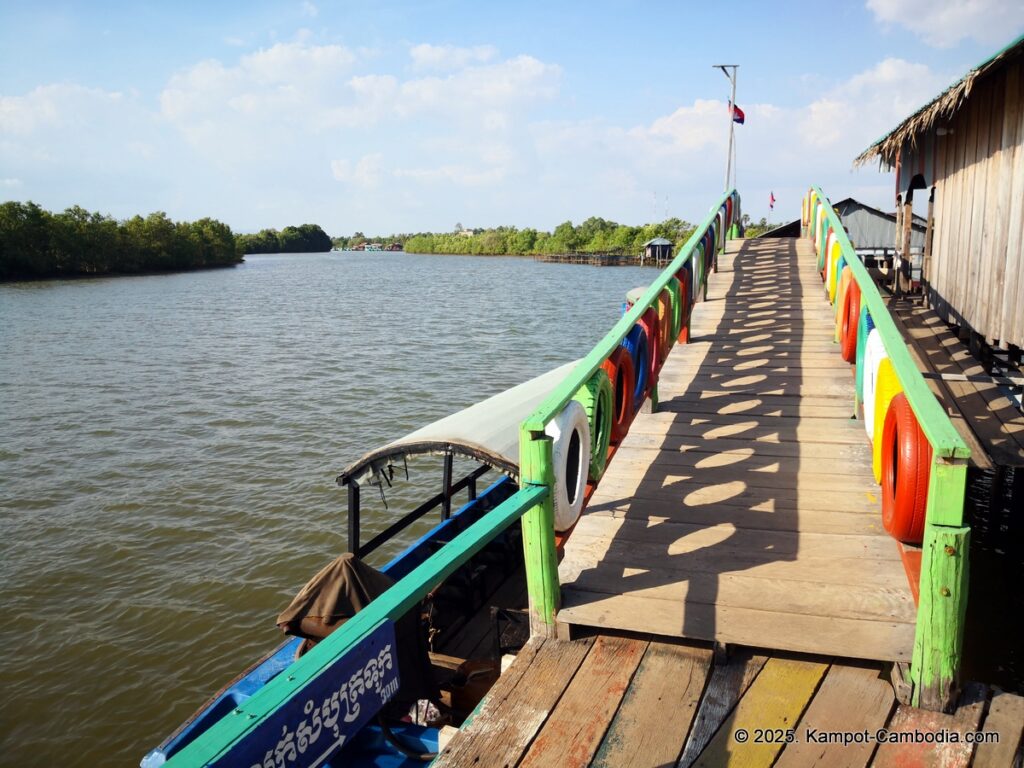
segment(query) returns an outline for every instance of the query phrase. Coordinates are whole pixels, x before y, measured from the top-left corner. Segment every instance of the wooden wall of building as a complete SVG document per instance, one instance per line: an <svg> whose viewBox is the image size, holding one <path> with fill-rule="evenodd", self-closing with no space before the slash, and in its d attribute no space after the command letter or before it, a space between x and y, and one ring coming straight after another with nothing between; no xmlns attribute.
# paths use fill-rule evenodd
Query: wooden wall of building
<svg viewBox="0 0 1024 768"><path fill-rule="evenodd" d="M1024 347L1024 154L1024 61L1019 58L976 82L966 102L947 124L931 129L928 136L919 136L918 151L907 153L901 176L932 166L935 178L926 178L927 185L935 185L933 240L928 275L935 308L951 322L968 325L989 340ZM929 190L918 190L913 200L915 213L925 215Z"/></svg>

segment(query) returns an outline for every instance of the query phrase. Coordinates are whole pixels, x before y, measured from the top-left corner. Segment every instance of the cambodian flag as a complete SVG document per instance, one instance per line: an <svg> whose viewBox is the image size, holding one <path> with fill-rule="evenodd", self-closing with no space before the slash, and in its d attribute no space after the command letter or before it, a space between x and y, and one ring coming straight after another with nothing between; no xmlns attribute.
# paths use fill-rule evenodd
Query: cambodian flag
<svg viewBox="0 0 1024 768"><path fill-rule="evenodd" d="M770 192L770 197L769 204L770 210L773 210L776 199L774 196L773 192L774 191Z"/></svg>
<svg viewBox="0 0 1024 768"><path fill-rule="evenodd" d="M744 124L745 120L745 114L737 105L733 104L731 106L733 121L739 124Z"/></svg>

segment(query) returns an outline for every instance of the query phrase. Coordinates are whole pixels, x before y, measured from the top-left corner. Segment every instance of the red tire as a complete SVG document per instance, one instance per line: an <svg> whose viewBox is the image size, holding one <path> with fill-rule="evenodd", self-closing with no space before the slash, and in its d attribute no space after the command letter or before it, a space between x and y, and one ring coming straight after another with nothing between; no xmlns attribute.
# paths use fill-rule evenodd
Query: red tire
<svg viewBox="0 0 1024 768"><path fill-rule="evenodd" d="M633 403L635 388L635 374L632 357L626 349L620 346L616 348L610 356L602 365L612 383L613 397L612 425L610 435L610 442L617 445L626 436L630 424L634 416Z"/></svg>
<svg viewBox="0 0 1024 768"><path fill-rule="evenodd" d="M885 418L882 437L882 508L883 526L893 537L905 543L920 544L923 536L932 451L931 447L921 429L905 395L902 391L892 399Z"/></svg>
<svg viewBox="0 0 1024 768"><path fill-rule="evenodd" d="M658 328L659 333L658 342L658 369L664 364L674 340L671 336L672 322L672 304L670 291L666 288L662 291L657 300Z"/></svg>
<svg viewBox="0 0 1024 768"><path fill-rule="evenodd" d="M656 384L660 358L660 337L657 310L653 307L649 307L638 322L647 335L648 343L648 370L647 389L644 394L645 398L651 392Z"/></svg>
<svg viewBox="0 0 1024 768"><path fill-rule="evenodd" d="M681 270L677 275L680 285L680 295L681 317L680 330L677 341L680 343L688 343L689 339L689 324L691 304L690 303L690 280L688 271Z"/></svg>
<svg viewBox="0 0 1024 768"><path fill-rule="evenodd" d="M840 330L841 356L848 363L856 362L858 325L860 310L860 289L855 280L851 280L845 293L840 318L841 325Z"/></svg>

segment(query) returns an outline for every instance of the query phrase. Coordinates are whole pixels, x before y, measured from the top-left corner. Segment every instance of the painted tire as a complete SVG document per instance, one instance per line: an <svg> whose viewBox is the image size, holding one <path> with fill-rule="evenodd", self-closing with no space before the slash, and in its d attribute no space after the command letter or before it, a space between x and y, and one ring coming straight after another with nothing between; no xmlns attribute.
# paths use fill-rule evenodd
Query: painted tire
<svg viewBox="0 0 1024 768"><path fill-rule="evenodd" d="M647 381L647 386L643 394L645 398L657 382L657 375L659 368L661 356L659 340L660 336L658 318L656 309L652 306L646 310L639 320L639 324L645 331L648 340ZM636 410L640 410L638 405Z"/></svg>
<svg viewBox="0 0 1024 768"><path fill-rule="evenodd" d="M574 396L575 400L584 406L587 416L591 442L589 444L589 480L596 482L601 478L606 467L608 447L610 442L613 413L613 394L611 382L607 373L599 368Z"/></svg>
<svg viewBox="0 0 1024 768"><path fill-rule="evenodd" d="M663 289L656 302L658 321L658 369L664 364L675 338L672 334L672 329L674 324L671 292L667 289Z"/></svg>
<svg viewBox="0 0 1024 768"><path fill-rule="evenodd" d="M694 304L699 300L702 294L702 290L704 257L704 247L702 242L697 245L696 251L691 259L691 263L693 266L693 290L692 295Z"/></svg>
<svg viewBox="0 0 1024 768"><path fill-rule="evenodd" d="M819 254L818 270L823 273L823 279L828 279L828 258L822 258ZM825 248L823 252L825 254L830 254L835 241L835 236L834 232L830 230L826 242Z"/></svg>
<svg viewBox="0 0 1024 768"><path fill-rule="evenodd" d="M863 416L866 433L869 441L873 439L874 429L874 415L876 384L879 364L888 356L878 330L874 329L868 334L865 349L863 391L862 397L863 403Z"/></svg>
<svg viewBox="0 0 1024 768"><path fill-rule="evenodd" d="M901 391L890 403L883 426L882 447L882 516L884 529L897 540L911 544L920 544L923 536L932 451L905 395Z"/></svg>
<svg viewBox="0 0 1024 768"><path fill-rule="evenodd" d="M862 305L857 327L857 338L855 372L855 383L857 396L861 403L864 402L865 356L868 335L874 328L874 323L866 307Z"/></svg>
<svg viewBox="0 0 1024 768"><path fill-rule="evenodd" d="M849 363L855 363L857 359L858 329L860 314L860 287L852 277L852 270L847 266L850 276L841 304L839 322L839 332L842 358Z"/></svg>
<svg viewBox="0 0 1024 768"><path fill-rule="evenodd" d="M667 287L670 293L672 310L671 335L672 340L671 344L674 345L678 339L682 323L683 312L682 297L682 287L679 279L674 277L669 280Z"/></svg>
<svg viewBox="0 0 1024 768"><path fill-rule="evenodd" d="M836 331L834 340L838 341L838 328L839 314L841 309L851 282L853 279L852 270L844 264L837 278L837 285L835 298L835 302L833 306L833 320Z"/></svg>
<svg viewBox="0 0 1024 768"><path fill-rule="evenodd" d="M684 267L676 274L680 284L681 321L678 337L678 343L689 343L689 321L692 304L691 299L691 294L692 278L688 267Z"/></svg>
<svg viewBox="0 0 1024 768"><path fill-rule="evenodd" d="M590 444L590 431L586 413L582 404L572 399L559 414L546 426L545 433L553 439L552 449L554 482L553 490L554 526L556 531L563 532L572 527L580 516L585 493L588 470L588 451Z"/></svg>
<svg viewBox="0 0 1024 768"><path fill-rule="evenodd" d="M883 429L886 416L891 402L894 397L903 391L890 360L887 356L879 362L878 375L875 383L873 419L874 425L872 447L872 468L875 479L880 485L882 477Z"/></svg>
<svg viewBox="0 0 1024 768"><path fill-rule="evenodd" d="M834 253L839 255L834 259L828 285L828 292L829 300L833 305L833 312L836 301L839 284L839 278L846 265L845 258L839 251L839 247L835 246Z"/></svg>
<svg viewBox="0 0 1024 768"><path fill-rule="evenodd" d="M649 374L649 344L646 332L639 323L632 328L623 341L622 346L630 355L634 371L634 388L632 402L632 408L634 415L640 408L646 393Z"/></svg>
<svg viewBox="0 0 1024 768"><path fill-rule="evenodd" d="M608 376L612 386L612 400L610 438L611 443L618 444L626 435L634 414L634 402L636 382L632 356L625 347L621 346L616 348L607 360L602 364L602 368Z"/></svg>

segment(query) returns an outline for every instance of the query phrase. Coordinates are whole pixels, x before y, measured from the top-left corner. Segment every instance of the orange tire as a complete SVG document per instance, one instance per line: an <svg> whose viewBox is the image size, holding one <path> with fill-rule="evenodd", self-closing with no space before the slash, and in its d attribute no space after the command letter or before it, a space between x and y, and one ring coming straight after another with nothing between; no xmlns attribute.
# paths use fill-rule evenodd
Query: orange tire
<svg viewBox="0 0 1024 768"><path fill-rule="evenodd" d="M626 436L630 424L634 416L633 404L635 388L635 374L632 357L624 347L618 346L602 365L612 383L613 395L612 423L610 437L611 443L616 445Z"/></svg>
<svg viewBox="0 0 1024 768"><path fill-rule="evenodd" d="M681 316L680 329L677 341L680 343L689 343L689 325L691 304L690 299L690 295L691 281L689 277L689 271L685 269L676 274L680 284L680 298Z"/></svg>
<svg viewBox="0 0 1024 768"><path fill-rule="evenodd" d="M844 360L849 363L855 363L857 356L858 326L860 311L860 290L856 280L851 279L843 298L843 305L840 309L840 333L841 355Z"/></svg>
<svg viewBox="0 0 1024 768"><path fill-rule="evenodd" d="M905 394L901 392L892 399L885 418L882 439L882 516L884 529L897 540L910 544L920 544L923 537L932 454L931 447L919 425Z"/></svg>
<svg viewBox="0 0 1024 768"><path fill-rule="evenodd" d="M671 333L672 325L672 305L671 294L668 289L664 289L659 296L656 304L658 316L658 362L659 370L667 357L674 340Z"/></svg>

